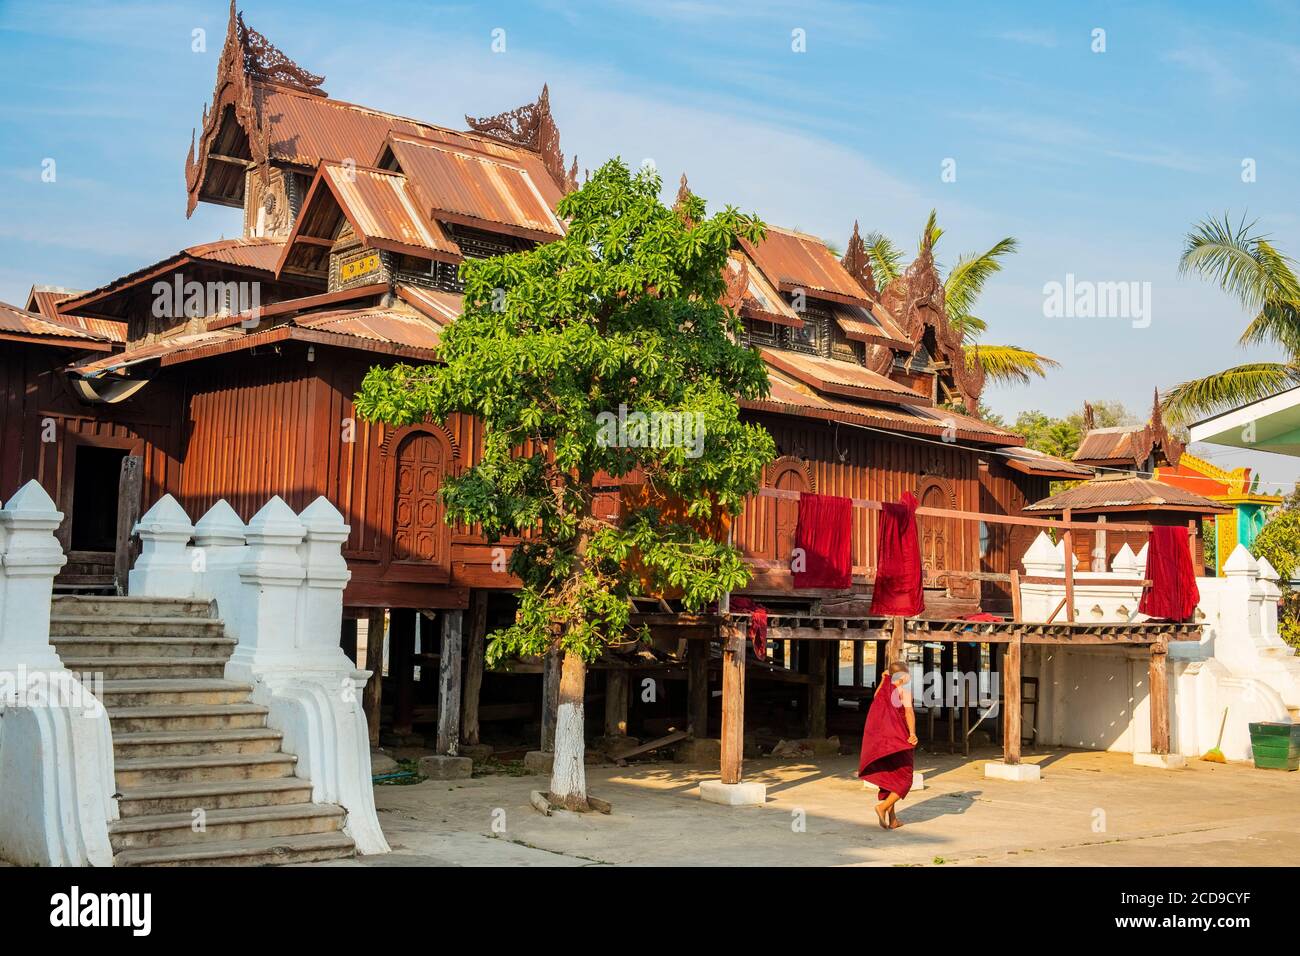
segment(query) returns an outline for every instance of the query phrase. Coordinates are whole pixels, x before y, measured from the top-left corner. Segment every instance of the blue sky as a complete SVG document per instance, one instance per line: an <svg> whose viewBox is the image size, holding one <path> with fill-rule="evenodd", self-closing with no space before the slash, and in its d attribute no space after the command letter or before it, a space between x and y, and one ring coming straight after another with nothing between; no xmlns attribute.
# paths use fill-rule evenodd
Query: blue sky
<svg viewBox="0 0 1300 956"><path fill-rule="evenodd" d="M1289 252L1300 255L1295 185L1300 168L1296 108L1300 93L1300 7L1287 3L802 3L633 0L615 5L551 0L491 4L247 0L244 19L308 69L324 74L330 95L451 126L528 101L548 81L565 151L587 168L616 153L635 164L652 158L671 190L683 169L695 190L715 204L729 202L843 245L855 218L912 248L932 206L947 231L937 250L941 265L1012 234L1022 249L991 283L977 311L990 323L987 341L1027 346L1061 360L1063 368L1027 388L989 388L986 401L1007 418L1028 407L1064 415L1087 398L1117 399L1145 414L1152 391L1257 355L1235 346L1246 316L1214 287L1177 274L1178 255L1188 226L1206 215L1247 214ZM191 133L210 97L228 9L222 0L104 3L0 2L0 70L7 88L0 112L0 301L21 302L32 282L89 288L192 244L240 232L238 212L205 205L186 221L182 165ZM1141 329L1125 318L1045 318L1043 285L1069 275L1090 282L1151 282L1150 325ZM1269 482L1291 482L1300 472L1295 460L1208 448L1219 464L1254 462ZM207 30L207 52L191 51L194 29ZM492 52L492 30L505 30L505 52ZM806 53L791 50L794 29L805 31ZM46 158L56 161L56 181L41 181ZM1254 160L1255 182L1242 182L1244 160ZM944 160L955 160L956 180L943 182ZM1105 52L1093 52L1095 29L1105 30Z"/></svg>

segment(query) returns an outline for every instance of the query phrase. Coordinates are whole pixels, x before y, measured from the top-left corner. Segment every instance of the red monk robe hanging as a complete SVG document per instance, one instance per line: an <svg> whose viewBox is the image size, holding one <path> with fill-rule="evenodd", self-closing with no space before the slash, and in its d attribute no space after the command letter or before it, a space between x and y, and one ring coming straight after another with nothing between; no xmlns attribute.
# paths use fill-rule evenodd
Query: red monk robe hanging
<svg viewBox="0 0 1300 956"><path fill-rule="evenodd" d="M879 533L877 567L870 613L895 616L913 616L924 610L922 582L922 567L915 515L918 505L917 499L909 492L905 492L898 504L882 504Z"/></svg>
<svg viewBox="0 0 1300 956"><path fill-rule="evenodd" d="M1142 595L1138 610L1152 618L1181 622L1189 620L1199 601L1199 591L1189 549L1189 534L1184 526L1154 526L1151 530L1148 546L1146 577L1152 582Z"/></svg>
<svg viewBox="0 0 1300 956"><path fill-rule="evenodd" d="M852 502L850 498L804 493L800 495L796 537L796 551L793 562L793 581L795 588L848 589L852 582L851 554Z"/></svg>

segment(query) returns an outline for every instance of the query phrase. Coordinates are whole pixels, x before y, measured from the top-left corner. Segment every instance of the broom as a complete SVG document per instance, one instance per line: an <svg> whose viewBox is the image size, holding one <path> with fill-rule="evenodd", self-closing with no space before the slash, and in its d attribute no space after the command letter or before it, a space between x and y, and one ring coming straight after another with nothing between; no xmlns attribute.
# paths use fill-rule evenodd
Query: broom
<svg viewBox="0 0 1300 956"><path fill-rule="evenodd" d="M1219 763L1227 763L1226 759L1220 749L1228 710L1225 708L1217 741L1215 746L1205 753L1200 759L1204 761Z"/></svg>

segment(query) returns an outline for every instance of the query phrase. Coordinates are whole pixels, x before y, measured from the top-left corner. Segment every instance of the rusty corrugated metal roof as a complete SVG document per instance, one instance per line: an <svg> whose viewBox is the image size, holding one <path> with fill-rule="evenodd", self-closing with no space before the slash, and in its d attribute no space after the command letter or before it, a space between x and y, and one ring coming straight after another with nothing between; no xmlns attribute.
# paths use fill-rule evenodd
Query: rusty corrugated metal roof
<svg viewBox="0 0 1300 956"><path fill-rule="evenodd" d="M352 168L332 163L322 164L319 175L325 179L361 238L369 245L414 253L444 254L460 257L460 249L437 222L427 216L413 192L407 177L399 173L367 168Z"/></svg>
<svg viewBox="0 0 1300 956"><path fill-rule="evenodd" d="M862 287L849 274L821 239L768 225L764 241L754 244L742 239L742 245L771 282L781 291L790 292L802 290L809 296L869 308L871 304Z"/></svg>
<svg viewBox="0 0 1300 956"><path fill-rule="evenodd" d="M1016 470L1045 477L1072 478L1088 478L1096 473L1091 467L1049 455L1027 447L1007 447L996 450L1006 457L1007 464Z"/></svg>
<svg viewBox="0 0 1300 956"><path fill-rule="evenodd" d="M848 423L895 432L931 436L937 438L1007 446L1024 439L1020 436L965 415L944 409L906 405L860 403L819 394L786 374L769 367L770 395L765 399L741 399L742 408Z"/></svg>
<svg viewBox="0 0 1300 956"><path fill-rule="evenodd" d="M12 336L29 337L37 341L47 340L52 343L92 349L110 348L113 341L106 337L70 324L64 320L55 321L6 303L0 302L0 333Z"/></svg>
<svg viewBox="0 0 1300 956"><path fill-rule="evenodd" d="M1133 475L1105 475L1089 480L1036 503L1026 506L1025 511L1044 513L1062 513L1067 507L1073 512L1100 513L1115 510L1141 510L1190 512L1207 514L1227 512L1231 509L1202 496L1155 480Z"/></svg>
<svg viewBox="0 0 1300 956"><path fill-rule="evenodd" d="M53 286L35 285L31 289L26 307L28 311L37 313L50 321L70 325L103 337L117 344L125 343L127 326L124 322L90 316L60 313L58 304L70 298L84 294L82 290L76 290Z"/></svg>
<svg viewBox="0 0 1300 956"><path fill-rule="evenodd" d="M413 348L433 350L437 346L442 326L435 324L413 309L376 307L369 309L338 310L329 312L299 316L293 322L298 326Z"/></svg>
<svg viewBox="0 0 1300 956"><path fill-rule="evenodd" d="M869 309L862 306L837 303L829 303L831 315L849 339L863 342L910 348L911 344L897 327L888 312L878 302L872 302Z"/></svg>
<svg viewBox="0 0 1300 956"><path fill-rule="evenodd" d="M460 316L463 310L463 295L438 289L410 284L398 284L396 288L397 294L410 305L432 320L445 326Z"/></svg>
<svg viewBox="0 0 1300 956"><path fill-rule="evenodd" d="M761 348L760 352L768 365L820 392L859 398L877 399L911 405L931 405L930 400L901 384L857 364L819 357L791 351Z"/></svg>
<svg viewBox="0 0 1300 956"><path fill-rule="evenodd" d="M544 242L563 236L564 230L535 178L523 164L480 150L419 137L393 134L388 138L388 146L396 162L426 205L426 211L432 218L474 226L492 231L501 231L502 227L513 233Z"/></svg>
<svg viewBox="0 0 1300 956"><path fill-rule="evenodd" d="M735 250L729 254L727 267L738 282L742 270L746 279L746 286L740 307L741 313L750 318L798 328L803 327L803 321L779 292L767 279L762 272L743 251Z"/></svg>

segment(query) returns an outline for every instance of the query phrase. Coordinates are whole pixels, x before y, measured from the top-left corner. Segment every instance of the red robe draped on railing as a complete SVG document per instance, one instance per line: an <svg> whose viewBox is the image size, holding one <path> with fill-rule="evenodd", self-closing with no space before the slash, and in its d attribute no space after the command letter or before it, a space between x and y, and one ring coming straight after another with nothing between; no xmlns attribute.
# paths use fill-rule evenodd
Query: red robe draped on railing
<svg viewBox="0 0 1300 956"><path fill-rule="evenodd" d="M922 567L915 516L918 503L914 495L906 491L898 504L882 503L879 535L877 568L870 613L897 616L913 616L924 610L922 583Z"/></svg>
<svg viewBox="0 0 1300 956"><path fill-rule="evenodd" d="M796 539L797 553L794 560L793 583L796 588L848 589L852 582L851 536L852 532L852 502L850 498L805 493L800 495Z"/></svg>
<svg viewBox="0 0 1300 956"><path fill-rule="evenodd" d="M1154 526L1151 530L1147 553L1146 576L1152 583L1143 593L1138 610L1151 617L1181 623L1190 618L1199 601L1199 593L1189 547L1189 535L1186 528L1181 526Z"/></svg>

